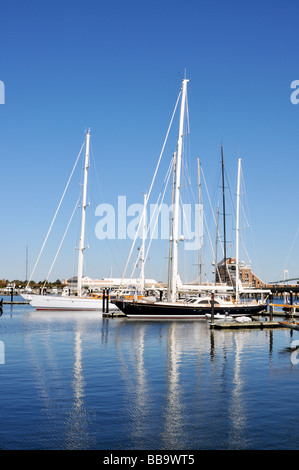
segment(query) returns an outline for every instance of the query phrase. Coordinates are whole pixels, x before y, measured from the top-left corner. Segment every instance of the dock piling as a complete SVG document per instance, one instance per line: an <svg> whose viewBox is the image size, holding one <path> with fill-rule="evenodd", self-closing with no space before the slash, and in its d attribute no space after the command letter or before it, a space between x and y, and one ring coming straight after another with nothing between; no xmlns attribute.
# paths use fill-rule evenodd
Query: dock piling
<svg viewBox="0 0 299 470"><path fill-rule="evenodd" d="M272 293L269 297L269 305L270 317L270 321L273 321L273 296Z"/></svg>
<svg viewBox="0 0 299 470"><path fill-rule="evenodd" d="M214 294L212 291L211 296L211 326L215 325L214 324Z"/></svg>
<svg viewBox="0 0 299 470"><path fill-rule="evenodd" d="M109 290L107 287L106 292L106 313L109 313Z"/></svg>
<svg viewBox="0 0 299 470"><path fill-rule="evenodd" d="M102 313L105 313L105 289L103 289L102 300Z"/></svg>
<svg viewBox="0 0 299 470"><path fill-rule="evenodd" d="M109 313L109 290L108 288L104 288L103 290L102 303L102 312L105 313Z"/></svg>

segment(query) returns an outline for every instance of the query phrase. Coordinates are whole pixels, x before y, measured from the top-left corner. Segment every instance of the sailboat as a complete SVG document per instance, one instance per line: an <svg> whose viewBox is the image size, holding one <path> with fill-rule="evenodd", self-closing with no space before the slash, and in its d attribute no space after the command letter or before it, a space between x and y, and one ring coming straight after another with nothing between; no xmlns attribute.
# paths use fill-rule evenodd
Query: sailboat
<svg viewBox="0 0 299 470"><path fill-rule="evenodd" d="M167 300L155 300L143 298L142 300L132 301L118 300L114 301L115 305L129 318L142 319L184 319L188 320L206 318L212 313L216 316L229 316L234 317L257 314L266 309L266 302L262 290L257 290L263 299L246 302L241 301L240 297L241 289L238 276L236 279L236 289L232 286L193 286L181 285L178 272L179 216L180 184L181 170L184 127L184 119L187 94L187 84L189 80L184 78L182 82L181 95L181 106L180 111L179 132L177 146L177 150L174 154L173 198L174 202L174 207L172 215L168 273L168 279ZM194 297L187 297L183 299L179 299L179 291L188 293L196 288L200 296ZM240 192L238 182L238 197ZM237 236L239 231L237 226Z"/></svg>
<svg viewBox="0 0 299 470"><path fill-rule="evenodd" d="M23 293L22 297L29 302L31 306L37 310L82 311L102 311L103 306L103 302L102 298L93 298L83 293L82 285L83 263L84 252L85 248L84 244L85 232L85 225L87 201L87 185L88 179L89 157L90 135L90 129L86 133L85 152L83 186L83 191L81 211L81 227L79 248L78 261L77 291L77 295L72 295L30 294ZM109 301L109 310L116 310L117 307Z"/></svg>

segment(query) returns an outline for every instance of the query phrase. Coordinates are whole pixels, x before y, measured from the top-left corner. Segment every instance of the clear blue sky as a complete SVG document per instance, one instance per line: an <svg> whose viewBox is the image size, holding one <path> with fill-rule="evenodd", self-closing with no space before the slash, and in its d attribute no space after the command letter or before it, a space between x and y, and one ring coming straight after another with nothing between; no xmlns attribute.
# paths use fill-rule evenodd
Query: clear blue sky
<svg viewBox="0 0 299 470"><path fill-rule="evenodd" d="M294 241L298 227L297 206L298 196L299 106L290 103L291 82L299 78L297 51L299 5L297 1L203 1L199 0L103 1L99 0L69 1L11 0L0 5L0 79L5 83L5 104L0 106L1 199L0 278L25 279L26 245L29 253L29 274L35 262L80 147L87 127L92 129L92 153L95 159L99 182L92 186L94 203L116 204L118 195L126 195L129 203L142 202L142 193L148 190L185 70L190 81L188 92L191 134L192 172L196 177L196 157L200 157L203 170L213 185L219 172L220 145L223 141L227 174L230 174L234 194L238 155L242 157L251 224L256 252L252 254L252 269L266 281L278 280L285 266L291 277L299 276L299 240ZM132 242L127 240L101 241L93 235L97 221L94 208L90 207L88 237L90 247L86 256L87 274L93 277L112 276L121 276ZM34 278L38 281L46 276L73 206L69 201L67 214L57 221L59 234L51 239ZM74 275L74 236L70 235L64 245L51 279ZM162 278L161 258L150 257L147 277Z"/></svg>

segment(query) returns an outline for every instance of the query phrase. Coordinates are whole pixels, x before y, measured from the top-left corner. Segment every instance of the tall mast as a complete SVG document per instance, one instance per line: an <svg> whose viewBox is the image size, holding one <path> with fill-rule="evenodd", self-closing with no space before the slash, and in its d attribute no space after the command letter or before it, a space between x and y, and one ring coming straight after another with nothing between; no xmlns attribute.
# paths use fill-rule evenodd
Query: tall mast
<svg viewBox="0 0 299 470"><path fill-rule="evenodd" d="M237 199L236 220L236 281L235 279L236 285L236 300L239 300L239 288L238 284L239 280L239 215L240 195L240 185L241 165L241 160L239 157L238 162L238 171L237 192Z"/></svg>
<svg viewBox="0 0 299 470"><path fill-rule="evenodd" d="M146 227L146 214L147 196L148 195L144 194L144 201L143 220L142 238L141 257L141 271L140 276L141 290L143 291L145 288L145 269L144 271L145 265L145 247Z"/></svg>
<svg viewBox="0 0 299 470"><path fill-rule="evenodd" d="M86 202L87 196L87 182L89 163L89 151L90 133L90 129L86 134L86 147L84 167L83 193L82 202L81 230L79 246L78 265L78 273L77 288L77 292L78 296L81 296L82 286L83 260L83 253L85 249L84 245L85 229L86 208L87 206Z"/></svg>
<svg viewBox="0 0 299 470"><path fill-rule="evenodd" d="M177 289L178 267L178 252L179 230L179 210L180 188L181 165L182 153L183 140L184 126L184 119L186 98L187 88L188 79L183 79L182 84L182 89L181 104L180 115L179 132L177 150L176 172L175 177L175 193L173 225L173 248L172 271L172 282L171 301L175 301L177 297Z"/></svg>
<svg viewBox="0 0 299 470"><path fill-rule="evenodd" d="M169 252L168 273L168 282L167 299L169 302L171 298L172 286L172 274L173 252L173 228L174 206L175 184L176 166L177 156L177 152L175 151L173 155L173 173L172 194L171 215L171 225L170 223L171 230L170 235Z"/></svg>
<svg viewBox="0 0 299 470"><path fill-rule="evenodd" d="M217 207L216 224L216 232L215 249L215 260L214 262L215 266L214 281L216 287L217 281L217 256L218 238L218 225L219 211L219 207Z"/></svg>
<svg viewBox="0 0 299 470"><path fill-rule="evenodd" d="M223 206L223 221L224 241L224 283L226 284L227 275L226 264L226 223L225 204L225 197L224 178L224 167L223 150L223 146L221 143L221 150L222 170L222 186Z"/></svg>
<svg viewBox="0 0 299 470"><path fill-rule="evenodd" d="M28 245L26 245L26 284L28 280Z"/></svg>
<svg viewBox="0 0 299 470"><path fill-rule="evenodd" d="M198 265L199 263L198 271L198 275L199 285L203 284L202 283L202 232L203 228L202 219L202 211L201 192L201 188L200 167L200 161L198 157L197 159L198 180L198 184L199 190L198 189L199 205L199 228L198 226L199 234L199 254Z"/></svg>

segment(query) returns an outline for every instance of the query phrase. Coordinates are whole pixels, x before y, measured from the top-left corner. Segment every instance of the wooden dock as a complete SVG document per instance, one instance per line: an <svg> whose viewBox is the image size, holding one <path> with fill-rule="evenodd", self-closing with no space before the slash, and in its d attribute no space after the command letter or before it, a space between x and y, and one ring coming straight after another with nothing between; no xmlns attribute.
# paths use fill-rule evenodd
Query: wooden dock
<svg viewBox="0 0 299 470"><path fill-rule="evenodd" d="M122 311L118 310L119 311L110 311L106 313L102 313L102 317L110 318L125 317L124 313Z"/></svg>
<svg viewBox="0 0 299 470"><path fill-rule="evenodd" d="M276 328L280 328L284 327L279 323L281 322L271 321L264 321L252 320L254 321L244 322L227 322L229 321L211 323L210 326L211 329L227 329L225 330L232 329L255 329Z"/></svg>

